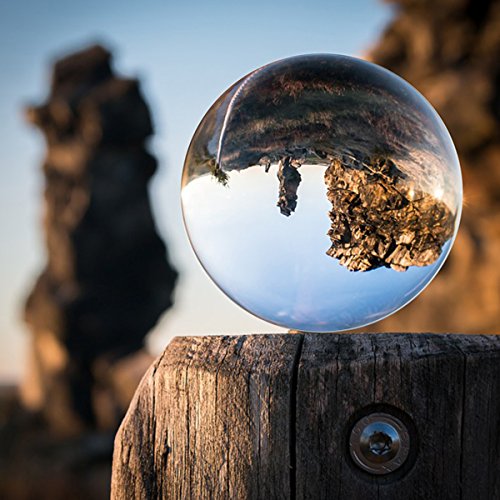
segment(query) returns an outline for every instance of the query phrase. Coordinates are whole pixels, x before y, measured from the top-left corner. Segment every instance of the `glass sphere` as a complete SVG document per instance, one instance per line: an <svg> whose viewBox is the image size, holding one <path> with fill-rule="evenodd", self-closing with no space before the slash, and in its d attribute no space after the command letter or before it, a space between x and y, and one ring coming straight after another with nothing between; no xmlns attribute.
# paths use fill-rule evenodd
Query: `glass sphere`
<svg viewBox="0 0 500 500"><path fill-rule="evenodd" d="M449 253L458 228L461 211L462 185L458 158L448 131L431 105L406 81L379 66L350 57L335 55L309 55L283 59L251 72L224 92L208 111L195 132L185 160L182 183L183 214L190 241L203 267L221 290L242 307L266 321L292 329L314 332L340 331L367 325L391 314L415 298L435 276Z"/></svg>

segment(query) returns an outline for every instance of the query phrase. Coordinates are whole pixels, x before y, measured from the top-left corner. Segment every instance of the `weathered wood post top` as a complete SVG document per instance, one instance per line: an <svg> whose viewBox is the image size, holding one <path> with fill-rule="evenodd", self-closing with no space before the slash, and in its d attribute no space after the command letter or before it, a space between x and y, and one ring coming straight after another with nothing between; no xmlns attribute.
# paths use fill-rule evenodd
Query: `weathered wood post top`
<svg viewBox="0 0 500 500"><path fill-rule="evenodd" d="M116 438L113 469L112 498L233 499L456 499L500 499L500 336L481 336L414 334L299 334L175 338L146 374Z"/></svg>

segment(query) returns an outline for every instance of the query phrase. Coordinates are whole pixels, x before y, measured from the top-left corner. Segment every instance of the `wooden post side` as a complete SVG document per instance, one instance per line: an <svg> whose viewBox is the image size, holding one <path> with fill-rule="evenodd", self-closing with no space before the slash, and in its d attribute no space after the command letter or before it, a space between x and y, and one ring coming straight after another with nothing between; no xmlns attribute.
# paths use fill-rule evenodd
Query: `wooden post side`
<svg viewBox="0 0 500 500"><path fill-rule="evenodd" d="M144 378L116 439L113 469L112 498L233 499L372 499L477 498L500 499L500 336L473 336L417 334L300 334L229 337L178 338L174 340ZM380 412L393 415L405 425L409 438L408 458L392 473L375 475L362 470L352 459L349 448L351 431L360 418Z"/></svg>
<svg viewBox="0 0 500 500"><path fill-rule="evenodd" d="M116 438L112 487L112 499L168 498L184 499L225 498L290 498L290 413L291 383L296 367L296 356L301 340L300 336L264 335L260 336L185 338L174 339L154 367L145 377Z"/></svg>

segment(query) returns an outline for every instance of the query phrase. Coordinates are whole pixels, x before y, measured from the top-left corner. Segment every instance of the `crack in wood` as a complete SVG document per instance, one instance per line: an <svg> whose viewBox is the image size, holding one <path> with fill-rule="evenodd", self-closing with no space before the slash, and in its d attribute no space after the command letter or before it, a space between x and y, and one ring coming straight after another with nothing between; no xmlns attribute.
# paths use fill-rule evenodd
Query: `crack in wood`
<svg viewBox="0 0 500 500"><path fill-rule="evenodd" d="M289 425L289 445L290 467L290 482L289 491L291 500L296 500L296 450L297 434L296 430L297 426L297 402L298 376L300 361L305 335L303 334L298 334L299 340L297 347L291 370L290 390Z"/></svg>

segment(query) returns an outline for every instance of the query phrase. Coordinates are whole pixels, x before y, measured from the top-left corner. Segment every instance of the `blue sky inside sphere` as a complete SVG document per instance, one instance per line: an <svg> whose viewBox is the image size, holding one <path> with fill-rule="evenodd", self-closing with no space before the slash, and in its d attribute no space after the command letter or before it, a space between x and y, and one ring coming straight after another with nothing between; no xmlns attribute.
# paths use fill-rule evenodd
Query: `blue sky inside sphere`
<svg viewBox="0 0 500 500"><path fill-rule="evenodd" d="M156 132L151 141L151 151L159 158L160 168L151 185L152 201L159 231L167 241L172 261L181 273L174 308L169 311L151 335L150 344L154 352L160 352L173 336L192 334L234 334L283 331L248 314L225 297L203 272L192 251L183 227L180 205L180 180L185 154L193 133L205 112L222 92L237 80L254 69L272 61L297 54L329 52L360 56L372 45L392 15L389 7L373 0L325 1L181 2L148 1L138 2L99 1L67 2L61 0L0 2L0 114L4 122L0 139L0 233L3 241L0 247L0 381L15 381L24 373L29 334L22 320L23 303L46 259L42 231L42 177L40 169L45 149L41 135L24 123L22 105L43 100L48 90L50 63L55 58L94 42L104 43L114 52L116 70L125 76L138 77L153 116Z"/></svg>

